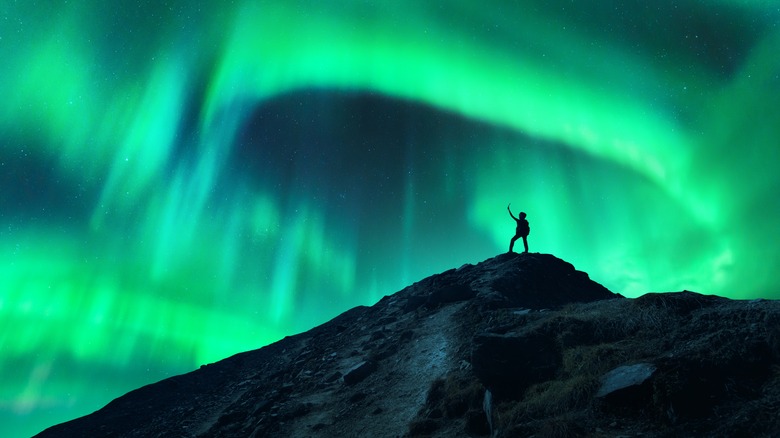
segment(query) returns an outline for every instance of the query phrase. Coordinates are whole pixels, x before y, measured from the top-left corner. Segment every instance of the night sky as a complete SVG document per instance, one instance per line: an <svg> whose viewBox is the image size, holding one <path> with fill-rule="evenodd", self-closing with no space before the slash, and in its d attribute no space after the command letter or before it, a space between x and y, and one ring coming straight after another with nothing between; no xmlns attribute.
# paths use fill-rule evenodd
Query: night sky
<svg viewBox="0 0 780 438"><path fill-rule="evenodd" d="M780 6L769 0L584 1L542 0L486 3L473 0L218 1L195 6L185 1L0 1L0 423L4 436L24 436L95 410L129 390L274 341L317 325L356 305L367 305L429 275L506 252L515 226L505 206L528 213L530 249L562 257L611 290L632 297L651 291L691 290L742 299L780 298L780 201Z"/></svg>

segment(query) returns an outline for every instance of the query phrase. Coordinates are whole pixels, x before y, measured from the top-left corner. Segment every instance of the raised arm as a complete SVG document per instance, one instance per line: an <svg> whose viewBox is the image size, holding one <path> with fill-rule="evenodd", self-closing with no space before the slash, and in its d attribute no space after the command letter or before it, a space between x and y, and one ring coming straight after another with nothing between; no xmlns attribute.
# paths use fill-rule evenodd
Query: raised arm
<svg viewBox="0 0 780 438"><path fill-rule="evenodd" d="M510 208L511 204L510 202L507 207L507 209L510 215L514 220L518 221L519 219L513 215Z"/></svg>

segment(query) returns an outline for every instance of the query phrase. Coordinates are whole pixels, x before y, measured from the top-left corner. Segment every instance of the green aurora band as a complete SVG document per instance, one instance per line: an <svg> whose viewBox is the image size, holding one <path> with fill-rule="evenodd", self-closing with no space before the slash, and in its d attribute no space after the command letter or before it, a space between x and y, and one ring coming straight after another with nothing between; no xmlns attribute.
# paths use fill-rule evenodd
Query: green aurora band
<svg viewBox="0 0 780 438"><path fill-rule="evenodd" d="M492 7L472 1L426 2L398 0L209 2L104 2L87 0L41 4L4 0L0 6L0 247L0 419L4 436L25 436L96 409L130 389L263 345L316 325L355 305L369 304L425 276L505 252L515 224L504 211L507 202L529 214L531 250L556 254L612 290L631 297L650 291L692 290L736 298L780 298L778 230L780 181L780 7L769 1L608 2L523 1Z"/></svg>

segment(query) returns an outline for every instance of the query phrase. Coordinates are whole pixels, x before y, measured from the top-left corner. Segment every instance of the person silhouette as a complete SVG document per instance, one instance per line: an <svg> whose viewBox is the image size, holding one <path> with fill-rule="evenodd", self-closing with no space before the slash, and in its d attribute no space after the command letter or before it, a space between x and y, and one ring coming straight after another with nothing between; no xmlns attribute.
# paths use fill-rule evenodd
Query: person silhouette
<svg viewBox="0 0 780 438"><path fill-rule="evenodd" d="M528 253L528 248L527 237L530 232L529 222L526 219L526 213L522 212L519 213L519 218L514 216L510 209L511 203L507 205L507 209L510 215L516 222L516 231L515 236L511 239L510 243L509 252L513 252L513 248L515 241L522 236L525 251L524 252Z"/></svg>

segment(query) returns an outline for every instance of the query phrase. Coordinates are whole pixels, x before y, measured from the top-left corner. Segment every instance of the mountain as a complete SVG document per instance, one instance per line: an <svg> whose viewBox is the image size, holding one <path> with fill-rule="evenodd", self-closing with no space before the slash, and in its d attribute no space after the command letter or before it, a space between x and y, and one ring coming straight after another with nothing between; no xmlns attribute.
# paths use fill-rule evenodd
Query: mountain
<svg viewBox="0 0 780 438"><path fill-rule="evenodd" d="M299 437L494 436L498 437L637 436L780 436L780 303L766 300L739 301L689 292L651 293L632 300L611 292L568 263L551 255L509 253L426 278L368 307L357 307L310 331L132 391L94 413L44 430L38 437Z"/></svg>

